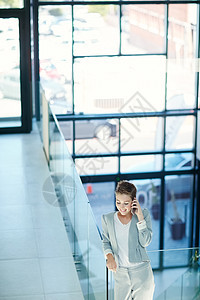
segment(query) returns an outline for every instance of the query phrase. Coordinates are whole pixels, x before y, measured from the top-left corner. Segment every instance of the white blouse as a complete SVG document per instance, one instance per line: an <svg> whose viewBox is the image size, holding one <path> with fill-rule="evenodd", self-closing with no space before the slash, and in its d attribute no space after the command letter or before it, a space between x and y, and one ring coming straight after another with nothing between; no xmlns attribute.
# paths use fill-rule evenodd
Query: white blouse
<svg viewBox="0 0 200 300"><path fill-rule="evenodd" d="M119 266L122 267L127 267L125 268L133 267L137 265L141 264L144 262L136 263L130 263L128 257L128 242L129 230L131 222L131 220L126 224L121 223L121 222L118 217L118 212L116 212L114 216L114 224L115 228L116 236L118 247L118 252ZM146 221L144 220L142 221L137 223L138 230L144 229L146 226Z"/></svg>

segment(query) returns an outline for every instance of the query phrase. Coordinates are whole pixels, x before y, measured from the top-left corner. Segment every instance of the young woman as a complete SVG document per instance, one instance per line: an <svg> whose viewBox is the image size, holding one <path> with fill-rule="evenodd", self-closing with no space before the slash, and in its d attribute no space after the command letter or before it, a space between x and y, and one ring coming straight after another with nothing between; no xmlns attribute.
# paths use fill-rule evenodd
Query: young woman
<svg viewBox="0 0 200 300"><path fill-rule="evenodd" d="M150 244L152 237L152 229L150 215L147 209L142 210L138 201L136 198L136 189L135 185L127 181L121 181L118 184L115 192L117 212L113 212L102 216L103 240L103 248L106 259L106 264L108 269L114 272L115 285L114 290L114 300L152 300L155 287L153 273L145 247Z"/></svg>

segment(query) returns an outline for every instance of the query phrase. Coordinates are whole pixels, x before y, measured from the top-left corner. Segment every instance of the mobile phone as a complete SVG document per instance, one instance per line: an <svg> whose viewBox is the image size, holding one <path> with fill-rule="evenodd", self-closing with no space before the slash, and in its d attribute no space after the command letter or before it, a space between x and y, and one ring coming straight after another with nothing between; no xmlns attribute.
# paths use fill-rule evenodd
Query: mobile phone
<svg viewBox="0 0 200 300"><path fill-rule="evenodd" d="M137 209L133 208L132 207L131 212L134 216L135 213L135 210Z"/></svg>
<svg viewBox="0 0 200 300"><path fill-rule="evenodd" d="M132 208L131 211L131 212L134 216L136 208ZM134 201L133 199L132 202Z"/></svg>

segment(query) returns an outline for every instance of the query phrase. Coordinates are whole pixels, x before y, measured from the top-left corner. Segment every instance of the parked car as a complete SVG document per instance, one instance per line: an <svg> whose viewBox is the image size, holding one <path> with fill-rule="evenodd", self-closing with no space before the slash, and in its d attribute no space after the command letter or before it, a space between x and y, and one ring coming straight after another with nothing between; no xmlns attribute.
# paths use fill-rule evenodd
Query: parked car
<svg viewBox="0 0 200 300"><path fill-rule="evenodd" d="M61 102L65 102L67 98L65 97L67 96L66 93L67 93L65 89L63 84L62 84L56 80L52 80L43 78L41 78L41 85L43 88L48 101L52 101L56 104L57 101Z"/></svg>
<svg viewBox="0 0 200 300"><path fill-rule="evenodd" d="M75 124L75 139L81 139L98 138L100 139L105 137L115 137L116 135L116 124L113 124L112 121L104 120L85 120L81 121L76 121ZM72 139L73 135L73 125L72 121L61 121L59 124L66 140Z"/></svg>
<svg viewBox="0 0 200 300"><path fill-rule="evenodd" d="M20 83L20 72L18 68L14 69L13 69L9 72L1 74L0 79L0 91L1 97L18 100L21 98Z"/></svg>
<svg viewBox="0 0 200 300"><path fill-rule="evenodd" d="M52 79L52 80L56 79L54 80L59 80L61 81L63 76L59 73L55 65L49 60L41 60L40 63L40 76L43 78Z"/></svg>
<svg viewBox="0 0 200 300"><path fill-rule="evenodd" d="M4 73L0 76L0 93L1 97L7 98L10 99L19 100L21 99L20 80L20 72L19 68L13 68L11 71ZM42 86L49 101L53 100L54 102L59 101L66 101L66 91L64 87L61 83L56 80L42 78L41 81Z"/></svg>

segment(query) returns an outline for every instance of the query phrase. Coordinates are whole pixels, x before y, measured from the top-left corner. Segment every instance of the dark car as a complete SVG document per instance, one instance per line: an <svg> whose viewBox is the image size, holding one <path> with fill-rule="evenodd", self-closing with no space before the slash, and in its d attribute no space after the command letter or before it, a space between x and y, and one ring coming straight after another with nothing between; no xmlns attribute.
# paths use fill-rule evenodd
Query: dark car
<svg viewBox="0 0 200 300"><path fill-rule="evenodd" d="M75 139L85 139L94 138L105 139L108 137L116 137L116 124L113 124L112 121L104 120L84 120L82 121L76 121L75 124ZM59 124L64 136L65 140L68 140L73 138L73 122L71 121L63 121L59 123Z"/></svg>

